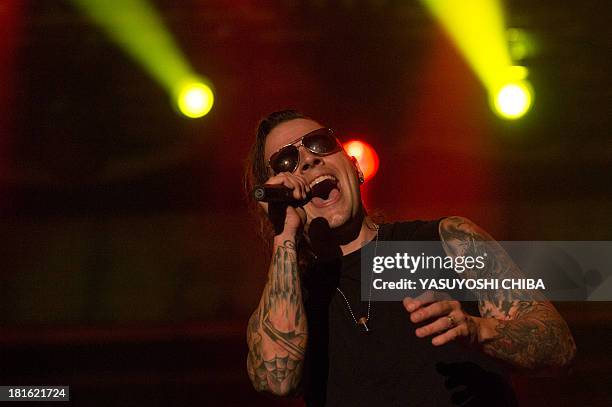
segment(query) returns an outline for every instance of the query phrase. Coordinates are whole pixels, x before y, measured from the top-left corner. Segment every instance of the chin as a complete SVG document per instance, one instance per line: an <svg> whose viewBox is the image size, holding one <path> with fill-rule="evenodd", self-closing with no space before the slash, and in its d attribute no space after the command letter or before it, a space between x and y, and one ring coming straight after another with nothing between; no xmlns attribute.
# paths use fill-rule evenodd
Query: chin
<svg viewBox="0 0 612 407"><path fill-rule="evenodd" d="M353 219L351 208L347 207L348 208L337 208L329 213L324 215L328 222L331 228L337 228L342 226L346 224Z"/></svg>
<svg viewBox="0 0 612 407"><path fill-rule="evenodd" d="M335 205L324 208L315 208L311 211L307 211L308 218L313 219L319 217L325 218L328 222L331 229L340 227L344 225L351 220L352 216L351 215L352 213L350 205L345 201L334 204Z"/></svg>
<svg viewBox="0 0 612 407"><path fill-rule="evenodd" d="M347 213L339 211L330 211L330 213L307 213L309 220L321 217L327 220L328 223L331 229L339 227L343 225L348 221L349 217Z"/></svg>
<svg viewBox="0 0 612 407"><path fill-rule="evenodd" d="M348 218L348 216L341 214L332 214L331 216L327 216L325 217L328 221L329 224L331 228L335 228L339 227L343 225L347 222Z"/></svg>

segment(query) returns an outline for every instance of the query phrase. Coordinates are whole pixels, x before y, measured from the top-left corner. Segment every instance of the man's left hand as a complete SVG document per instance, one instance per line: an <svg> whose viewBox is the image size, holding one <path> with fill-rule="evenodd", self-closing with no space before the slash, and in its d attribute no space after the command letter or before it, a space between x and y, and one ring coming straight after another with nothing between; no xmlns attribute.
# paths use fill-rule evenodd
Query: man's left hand
<svg viewBox="0 0 612 407"><path fill-rule="evenodd" d="M431 320L431 323L416 329L416 336L422 338L433 335L432 344L438 346L445 344L459 338L466 338L471 344L478 338L479 322L481 318L472 316L463 311L460 302L450 299L440 299L440 295L431 291L429 291L416 298L405 297L403 301L403 305L409 313L411 321L415 323Z"/></svg>

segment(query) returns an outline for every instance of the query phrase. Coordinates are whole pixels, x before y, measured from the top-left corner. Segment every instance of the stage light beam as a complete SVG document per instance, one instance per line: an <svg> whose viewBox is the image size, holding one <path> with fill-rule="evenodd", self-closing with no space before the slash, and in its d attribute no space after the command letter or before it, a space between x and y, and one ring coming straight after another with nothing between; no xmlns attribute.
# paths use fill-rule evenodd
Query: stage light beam
<svg viewBox="0 0 612 407"><path fill-rule="evenodd" d="M190 65L164 24L156 9L145 0L122 0L118 2L103 0L71 0L74 4L103 29L108 36L135 61L144 68L149 75L164 88L177 106L179 111L189 117L201 117L211 110L214 99L209 79L202 78L194 89L181 97L177 95L184 91L185 83L193 84L193 78L200 77ZM194 109L194 104L200 106Z"/></svg>
<svg viewBox="0 0 612 407"><path fill-rule="evenodd" d="M514 66L511 56L510 49L501 0L420 0L440 23L488 92L495 112L505 119L516 119L525 114L532 104L533 96L532 88L526 78L528 72L524 67Z"/></svg>
<svg viewBox="0 0 612 407"><path fill-rule="evenodd" d="M211 110L214 100L214 95L212 90L209 86L202 82L191 82L180 87L177 97L177 105L182 114L191 118L198 118L204 116Z"/></svg>
<svg viewBox="0 0 612 407"><path fill-rule="evenodd" d="M494 101L494 107L497 113L502 117L510 119L515 119L524 115L530 107L532 102L532 94L530 88L527 83L521 82L517 82L515 83L510 83L502 87L495 96Z"/></svg>

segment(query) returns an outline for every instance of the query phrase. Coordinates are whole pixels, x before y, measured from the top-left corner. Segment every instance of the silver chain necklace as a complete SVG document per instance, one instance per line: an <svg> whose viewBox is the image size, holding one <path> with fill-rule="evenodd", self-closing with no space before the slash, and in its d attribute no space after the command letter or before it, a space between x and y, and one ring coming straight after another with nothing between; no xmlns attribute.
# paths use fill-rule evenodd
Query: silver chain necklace
<svg viewBox="0 0 612 407"><path fill-rule="evenodd" d="M357 320L350 304L347 298L343 292L339 287L336 287L337 291L341 294L344 299L348 309L356 325L362 325L365 334L371 332L371 330L367 324L370 318L371 303L372 291L372 278L373 274L371 271L370 276L369 293L367 309L367 314ZM376 231L374 257L376 256L379 234L380 225L374 224Z"/></svg>

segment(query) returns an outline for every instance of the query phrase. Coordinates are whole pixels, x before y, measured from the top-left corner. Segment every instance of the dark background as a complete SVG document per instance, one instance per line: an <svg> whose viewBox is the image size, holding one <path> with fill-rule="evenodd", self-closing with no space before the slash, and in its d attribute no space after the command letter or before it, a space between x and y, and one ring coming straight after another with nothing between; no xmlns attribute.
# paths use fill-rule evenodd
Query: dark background
<svg viewBox="0 0 612 407"><path fill-rule="evenodd" d="M534 109L520 121L506 123L491 114L483 87L419 2L389 1L228 1L152 1L190 63L214 82L217 100L210 114L196 121L177 116L165 91L69 2L57 0L0 0L0 206L3 226L0 232L0 384L70 384L75 405L301 405L255 394L246 378L244 333L247 318L256 305L265 280L267 258L242 192L242 167L259 117L280 108L295 107L339 130L342 138L357 134L376 148L382 162L377 176L363 187L367 207L383 211L387 219L430 219L457 214L467 216L501 240L612 240L612 138L610 134L610 15L609 1L506 1L507 25L523 29L532 37L533 51L521 63L528 67L536 95ZM610 400L612 309L608 303L590 304L557 304L574 332L580 350L572 376L561 378L515 378L523 405L609 405Z"/></svg>

